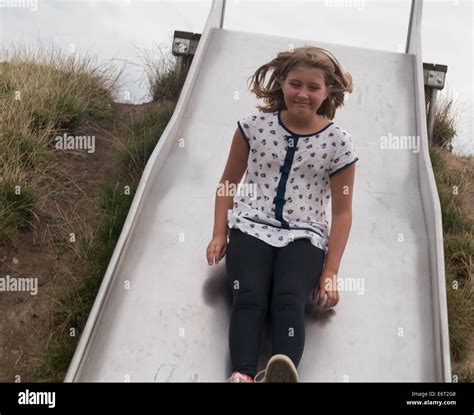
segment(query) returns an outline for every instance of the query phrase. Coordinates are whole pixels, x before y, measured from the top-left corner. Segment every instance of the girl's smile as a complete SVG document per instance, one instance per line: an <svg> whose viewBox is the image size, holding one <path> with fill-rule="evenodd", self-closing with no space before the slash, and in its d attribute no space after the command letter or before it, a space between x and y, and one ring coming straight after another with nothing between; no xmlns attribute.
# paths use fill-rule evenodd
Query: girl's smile
<svg viewBox="0 0 474 415"><path fill-rule="evenodd" d="M315 124L320 124L326 122L317 118L321 118L316 112L329 94L329 90L326 86L324 72L318 69L299 66L288 72L286 79L280 78L282 91L287 109L287 123L300 130L308 130L314 128Z"/></svg>

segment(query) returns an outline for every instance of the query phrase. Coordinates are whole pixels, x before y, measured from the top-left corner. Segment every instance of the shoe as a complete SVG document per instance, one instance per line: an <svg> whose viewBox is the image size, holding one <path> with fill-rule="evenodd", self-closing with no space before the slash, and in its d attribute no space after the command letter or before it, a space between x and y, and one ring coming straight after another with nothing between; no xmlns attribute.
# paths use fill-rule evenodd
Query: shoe
<svg viewBox="0 0 474 415"><path fill-rule="evenodd" d="M253 380L257 383L298 383L299 381L297 370L292 361L288 356L281 354L272 356L267 365L266 369L259 371Z"/></svg>
<svg viewBox="0 0 474 415"><path fill-rule="evenodd" d="M252 383L254 382L253 378L249 375L241 373L237 371L233 371L230 377L225 381L228 383Z"/></svg>

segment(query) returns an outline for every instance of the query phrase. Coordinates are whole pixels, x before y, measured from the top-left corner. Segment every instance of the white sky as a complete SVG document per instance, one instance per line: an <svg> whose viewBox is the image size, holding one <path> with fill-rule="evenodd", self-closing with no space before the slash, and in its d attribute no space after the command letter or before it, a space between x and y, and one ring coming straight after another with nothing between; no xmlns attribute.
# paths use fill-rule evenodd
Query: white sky
<svg viewBox="0 0 474 415"><path fill-rule="evenodd" d="M128 62L121 89L122 102L129 95L132 102L137 103L149 100L141 55L156 49L157 44L169 52L174 30L202 33L212 1L187 1L84 0L80 1L28 0L0 0L0 39L3 47L22 41L29 45L41 42L45 45L53 44L65 50L74 45L79 54L87 52L102 61L115 59L118 66ZM375 49L404 52L411 0L385 0L283 1L227 0L224 29L253 32ZM457 153L474 154L473 125L474 103L473 60L473 0L424 0L422 31L423 61L448 65L446 87L438 96L451 95L465 111L460 115L455 149ZM28 7L12 7L19 2L30 2Z"/></svg>

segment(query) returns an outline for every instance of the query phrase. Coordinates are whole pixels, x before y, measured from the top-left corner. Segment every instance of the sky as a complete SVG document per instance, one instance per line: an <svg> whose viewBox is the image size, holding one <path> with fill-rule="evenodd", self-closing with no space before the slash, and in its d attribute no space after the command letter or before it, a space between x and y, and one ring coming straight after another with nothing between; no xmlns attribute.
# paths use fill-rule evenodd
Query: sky
<svg viewBox="0 0 474 415"><path fill-rule="evenodd" d="M142 1L128 0L0 0L0 41L2 49L6 50L14 44L52 45L81 55L86 53L97 58L99 62L111 62L125 70L121 79L118 101L136 103L150 101L144 66L144 55L158 59L160 51L170 53L174 29L201 34L213 0L182 0L167 1L155 0ZM224 29L275 35L389 51L404 52L410 11L411 0L337 0L285 1L281 0L247 1L227 0ZM423 62L448 65L445 88L438 93L438 97L451 96L459 113L454 151L458 154L474 154L473 123L474 116L473 47L473 0L423 0L422 37Z"/></svg>

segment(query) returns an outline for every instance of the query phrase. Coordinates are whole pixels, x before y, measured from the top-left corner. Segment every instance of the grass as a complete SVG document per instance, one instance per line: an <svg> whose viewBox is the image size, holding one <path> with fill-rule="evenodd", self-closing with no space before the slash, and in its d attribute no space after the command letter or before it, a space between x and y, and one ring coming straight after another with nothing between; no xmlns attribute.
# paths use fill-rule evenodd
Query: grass
<svg viewBox="0 0 474 415"><path fill-rule="evenodd" d="M41 360L43 364L38 367L36 373L37 380L59 382L63 380L70 363L78 342L80 334L84 327L119 237L138 184L138 179L130 187L130 191L125 191L123 186L118 183L114 184L105 183L101 192L100 205L103 212L103 218L99 225L96 237L92 241L80 240L81 257L83 258L83 264L76 283L65 290L58 296L53 315L53 330L50 343L44 352Z"/></svg>
<svg viewBox="0 0 474 415"><path fill-rule="evenodd" d="M162 111L158 112L151 108L147 108L140 119L130 120L131 124L130 137L123 147L120 156L121 162L125 169L134 174L140 174L143 170L156 144L156 137L162 134L174 111L174 106L163 106Z"/></svg>
<svg viewBox="0 0 474 415"><path fill-rule="evenodd" d="M24 228L31 227L34 219L35 194L31 182L28 182L24 176L22 177L21 173L15 173L3 178L0 184L0 210L1 214L0 225L0 242L5 243L14 239L16 235L17 230ZM12 177L17 177L17 181L12 181Z"/></svg>
<svg viewBox="0 0 474 415"><path fill-rule="evenodd" d="M177 67L177 61L168 53L163 51L163 47L156 45L156 49L150 52L144 51L142 58L144 62L144 66L149 85L150 93L152 97L153 101L159 101L165 99L177 101L185 81L186 76L186 72L180 72Z"/></svg>
<svg viewBox="0 0 474 415"><path fill-rule="evenodd" d="M430 154L439 196L442 215L448 314L452 368L454 379L460 382L472 382L473 376L472 364L466 362L473 338L474 328L474 296L472 276L472 259L474 251L473 236L474 222L468 217L467 209L473 209L469 204L468 192L472 185L472 157L463 157L451 155L446 149L452 149L452 141L456 132L456 120L462 110L460 107L453 107L454 99L447 97L443 97L438 101L433 134L433 142L440 145L431 145ZM464 166L462 171L451 168L446 161L449 156Z"/></svg>
<svg viewBox="0 0 474 415"><path fill-rule="evenodd" d="M112 119L116 116L113 105L119 74L115 76L113 67L109 65L100 66L89 56L68 55L54 48L46 49L42 47L30 48L20 45L0 50L0 133L1 174L0 185L0 245L15 244L18 231L21 227L30 227L37 212L36 201L38 192L45 196L46 188L40 188L37 178L47 176L47 166L53 155L50 150L55 136L65 132L72 134L85 122Z"/></svg>
<svg viewBox="0 0 474 415"><path fill-rule="evenodd" d="M432 143L435 147L442 147L452 150L452 141L457 133L456 128L462 113L468 109L467 104L455 99L453 95L449 91L441 94L438 93L435 118L434 121ZM427 114L428 110L429 105L427 107Z"/></svg>

